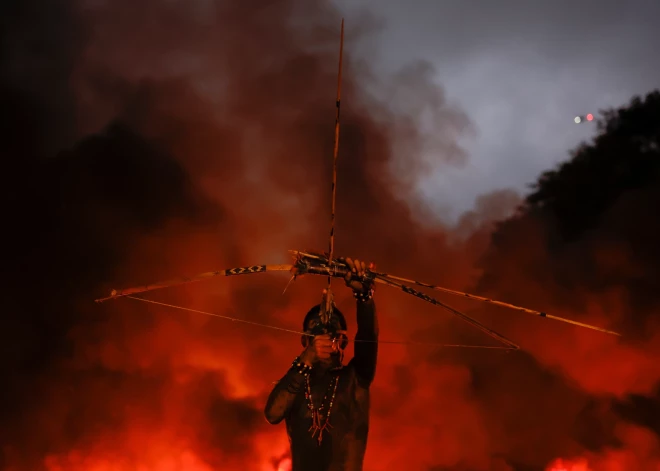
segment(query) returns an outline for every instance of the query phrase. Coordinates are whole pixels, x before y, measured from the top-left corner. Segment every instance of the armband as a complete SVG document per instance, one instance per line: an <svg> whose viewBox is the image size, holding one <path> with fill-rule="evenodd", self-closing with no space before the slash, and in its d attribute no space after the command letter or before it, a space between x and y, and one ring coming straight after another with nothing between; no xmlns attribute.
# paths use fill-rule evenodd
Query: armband
<svg viewBox="0 0 660 471"><path fill-rule="evenodd" d="M308 376L311 372L312 371L312 367L307 365L304 363L300 361L300 357L296 357L293 361L292 364L292 368L294 369L300 374L304 376Z"/></svg>
<svg viewBox="0 0 660 471"><path fill-rule="evenodd" d="M374 289L373 287L369 287L369 288L363 291L353 291L353 295L355 299L359 302L363 302L361 303L367 302L373 298L374 293Z"/></svg>

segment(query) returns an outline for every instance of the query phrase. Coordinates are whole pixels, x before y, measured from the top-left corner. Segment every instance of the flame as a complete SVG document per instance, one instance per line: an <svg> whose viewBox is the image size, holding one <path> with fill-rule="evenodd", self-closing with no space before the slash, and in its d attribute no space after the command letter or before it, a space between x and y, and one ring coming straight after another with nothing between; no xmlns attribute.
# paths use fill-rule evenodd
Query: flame
<svg viewBox="0 0 660 471"><path fill-rule="evenodd" d="M292 467L292 462L290 458L285 458L278 464L277 469L277 471L291 471Z"/></svg>
<svg viewBox="0 0 660 471"><path fill-rule="evenodd" d="M586 459L569 460L557 459L551 464L546 468L546 471L595 471L590 468L588 463Z"/></svg>

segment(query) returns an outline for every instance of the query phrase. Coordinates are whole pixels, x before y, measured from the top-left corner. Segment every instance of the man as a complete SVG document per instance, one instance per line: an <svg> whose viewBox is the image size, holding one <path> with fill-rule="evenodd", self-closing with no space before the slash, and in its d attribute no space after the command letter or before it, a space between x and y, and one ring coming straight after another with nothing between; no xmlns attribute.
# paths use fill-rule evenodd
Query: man
<svg viewBox="0 0 660 471"><path fill-rule="evenodd" d="M352 290L357 302L357 332L355 337L354 356L347 366L343 366L343 353L347 343L346 322L343 315L335 307L328 326L321 323L321 306L316 306L306 315L303 326L307 335L302 338L303 352L293 361L292 366L271 392L265 408L265 416L269 423L278 425L284 418L291 448L292 471L361 471L366 447L369 424L369 389L375 375L377 356L378 325L374 302L372 283L366 277L366 264L357 260L346 259L350 270L345 279L346 283Z"/></svg>

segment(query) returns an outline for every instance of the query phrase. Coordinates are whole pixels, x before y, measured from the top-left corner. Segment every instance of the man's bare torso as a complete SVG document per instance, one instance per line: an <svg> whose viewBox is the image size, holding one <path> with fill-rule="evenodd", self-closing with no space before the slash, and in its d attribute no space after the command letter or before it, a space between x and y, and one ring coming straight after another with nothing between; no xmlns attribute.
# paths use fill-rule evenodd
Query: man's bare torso
<svg viewBox="0 0 660 471"><path fill-rule="evenodd" d="M361 471L366 447L369 425L369 389L361 385L356 376L352 361L346 367L334 372L328 372L322 377L313 377L311 381L312 394L315 406L319 405L327 391L333 375L339 376L336 394L329 421L332 427L324 431L319 445L318 436L313 438L309 429L312 416L303 390L297 395L286 421L287 432L291 443L292 471Z"/></svg>

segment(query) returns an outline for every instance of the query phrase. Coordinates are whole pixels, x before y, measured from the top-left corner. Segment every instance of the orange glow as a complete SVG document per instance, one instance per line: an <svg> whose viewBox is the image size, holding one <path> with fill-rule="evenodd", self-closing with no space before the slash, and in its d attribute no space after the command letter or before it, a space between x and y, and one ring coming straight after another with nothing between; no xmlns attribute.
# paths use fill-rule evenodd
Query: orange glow
<svg viewBox="0 0 660 471"><path fill-rule="evenodd" d="M549 466L545 471L593 471L588 465L587 461L581 459L574 461L570 461L566 460L558 459Z"/></svg>
<svg viewBox="0 0 660 471"><path fill-rule="evenodd" d="M279 463L277 467L277 471L291 471L292 464L290 458L285 458Z"/></svg>

